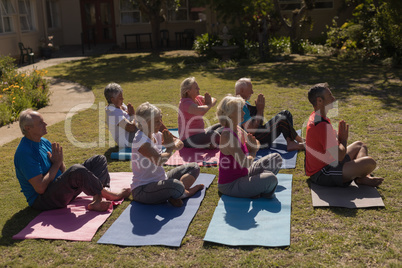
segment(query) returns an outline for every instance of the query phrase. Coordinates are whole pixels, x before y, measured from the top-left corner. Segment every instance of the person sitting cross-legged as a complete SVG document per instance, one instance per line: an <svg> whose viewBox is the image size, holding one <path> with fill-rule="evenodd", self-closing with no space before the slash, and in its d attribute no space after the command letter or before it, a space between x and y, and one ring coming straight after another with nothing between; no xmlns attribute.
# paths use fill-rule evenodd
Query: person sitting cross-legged
<svg viewBox="0 0 402 268"><path fill-rule="evenodd" d="M372 157L368 156L368 151L367 147L363 142L357 141L348 145L349 126L343 119L339 123L338 133L335 132L327 115L328 111L333 108L333 104L335 99L327 83L321 83L315 85L309 89L308 98L314 109L308 120L306 135L306 147L305 170L307 176L310 176L311 181L317 184L325 186L336 186L347 187L353 180L358 184L368 185L373 187L378 186L383 182L383 178L370 175L372 171L376 168L376 162Z"/></svg>
<svg viewBox="0 0 402 268"><path fill-rule="evenodd" d="M19 122L21 130L24 136L21 140L14 155L14 163L17 177L29 205L34 208L40 210L47 210L59 208L64 208L82 192L93 197L93 201L88 206L88 210L101 211L107 211L111 205L111 201L126 198L130 195L130 188L125 188L119 193L115 193L104 188L109 186L110 178L107 167L106 157L101 155L97 155L90 158L82 164L75 164L67 170L64 161L64 156L63 149L59 143L51 143L43 137L47 132L47 125L44 121L43 116L38 112L28 109L20 113Z"/></svg>
<svg viewBox="0 0 402 268"><path fill-rule="evenodd" d="M205 187L201 184L191 187L200 173L200 169L197 163L191 163L177 167L168 172L164 172L163 165L172 155L173 150L178 150L177 144L174 143L173 136L168 130L159 131L162 121L161 109L147 102L140 105L137 109L135 121L139 129L134 138L132 145L132 165L133 177L131 186L133 199L138 202L149 204L156 204L168 201L174 206L179 207L183 205L182 199L192 196L198 191ZM163 152L162 144L167 149Z"/></svg>
<svg viewBox="0 0 402 268"><path fill-rule="evenodd" d="M120 148L128 147L131 148L134 137L138 129L135 123L134 116L135 118L135 110L131 103L124 104L123 89L119 84L115 83L109 83L104 90L104 95L108 103L105 109L106 111L106 121L110 132L114 140ZM183 148L183 143L178 137L173 137L174 141L176 145L179 149ZM160 132L168 128L162 123L160 128Z"/></svg>
<svg viewBox="0 0 402 268"><path fill-rule="evenodd" d="M293 126L293 116L288 110L284 110L277 114L270 120L264 124L263 120L265 105L265 98L263 94L259 94L255 102L256 106L251 105L248 101L253 93L253 86L250 78L241 78L236 82L235 87L236 95L239 95L246 101L243 110L245 113L244 118L240 125L249 133L253 134L258 141L260 142L262 147L269 147L276 138L282 133L287 143L287 151L304 150L304 140L298 135Z"/></svg>
<svg viewBox="0 0 402 268"><path fill-rule="evenodd" d="M268 198L274 197L274 193L278 183L276 175L279 171L282 164L282 157L277 153L267 155L256 161L254 161L260 145L257 139L250 133L247 134L238 124L243 120L244 113L242 109L245 101L240 97L236 97L228 95L219 103L217 110L217 115L221 124L223 127L220 139L219 147L220 151L219 158L219 169L218 190L223 194L234 197L253 198L263 197Z"/></svg>

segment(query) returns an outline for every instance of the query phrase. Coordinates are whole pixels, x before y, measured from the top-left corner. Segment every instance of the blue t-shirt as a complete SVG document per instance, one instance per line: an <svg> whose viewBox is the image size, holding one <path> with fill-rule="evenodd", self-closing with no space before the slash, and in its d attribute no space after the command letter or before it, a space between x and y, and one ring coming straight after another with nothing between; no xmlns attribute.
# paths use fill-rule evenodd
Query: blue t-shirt
<svg viewBox="0 0 402 268"><path fill-rule="evenodd" d="M244 113L245 113L244 118L240 125L241 126L249 120L251 119L250 111L249 110L246 104L242 107L244 108L242 109ZM249 103L247 100L246 103Z"/></svg>
<svg viewBox="0 0 402 268"><path fill-rule="evenodd" d="M29 180L41 174L44 176L49 170L52 164L48 156L47 152L52 152L51 144L46 138L41 138L41 142L35 142L24 137L23 137L20 142L19 146L18 146L14 156L14 163L17 177L21 186L21 191L25 196L29 205L32 206L34 202L38 195L31 183L30 184ZM62 173L59 169L58 172L55 177L55 178L59 177Z"/></svg>

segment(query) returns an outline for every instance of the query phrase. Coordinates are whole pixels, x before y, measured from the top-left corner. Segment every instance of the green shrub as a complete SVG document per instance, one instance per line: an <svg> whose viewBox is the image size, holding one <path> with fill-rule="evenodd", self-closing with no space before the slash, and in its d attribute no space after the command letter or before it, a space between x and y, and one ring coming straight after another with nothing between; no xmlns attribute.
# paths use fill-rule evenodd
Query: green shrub
<svg viewBox="0 0 402 268"><path fill-rule="evenodd" d="M271 52L271 53L276 54L286 53L290 53L290 38L288 37L277 37L279 38L274 37L269 40L269 44Z"/></svg>
<svg viewBox="0 0 402 268"><path fill-rule="evenodd" d="M208 34L209 33L206 33L199 36L197 36L193 46L193 49L199 54L205 56L209 56L216 57L217 55L212 49L212 47L222 45L222 42L217 36Z"/></svg>
<svg viewBox="0 0 402 268"><path fill-rule="evenodd" d="M391 57L393 58L392 62L397 64L402 62L402 20L398 11L402 6L401 2L397 1L387 2L378 2L376 7L372 1L367 0L357 5L354 11L352 19L345 23L339 28L334 20L333 26L328 27L326 45L340 50L344 55L346 50L360 56L364 59L372 61L377 61Z"/></svg>
<svg viewBox="0 0 402 268"><path fill-rule="evenodd" d="M14 121L18 118L20 112L28 108L39 109L47 105L49 101L49 86L47 82L43 77L47 72L46 70L35 70L29 73L19 73L15 65L13 64L14 60L9 57L0 57L1 82L0 85L0 126L7 124Z"/></svg>

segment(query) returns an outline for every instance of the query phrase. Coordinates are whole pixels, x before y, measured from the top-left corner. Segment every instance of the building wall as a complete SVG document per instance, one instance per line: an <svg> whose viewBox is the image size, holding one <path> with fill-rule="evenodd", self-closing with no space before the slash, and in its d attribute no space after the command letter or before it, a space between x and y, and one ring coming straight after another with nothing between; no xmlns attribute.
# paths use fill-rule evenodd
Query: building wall
<svg viewBox="0 0 402 268"><path fill-rule="evenodd" d="M39 51L40 40L44 35L43 26L44 22L43 20L44 16L43 9L42 0L36 0L32 1L33 13L33 19L32 19L34 27L33 31L23 32L21 31L20 22L19 16L20 12L18 8L17 0L11 0L15 9L15 13L10 16L12 22L13 32L9 33L4 33L0 34L0 55L6 55L14 57L19 57L20 51L18 45L19 41L23 43L25 47L31 47L34 51L36 55Z"/></svg>
<svg viewBox="0 0 402 268"><path fill-rule="evenodd" d="M62 28L55 34L56 42L59 41L61 45L77 45L81 44L81 39L82 25L81 21L80 0L60 0L61 16L61 22ZM62 36L56 36L61 35Z"/></svg>
<svg viewBox="0 0 402 268"><path fill-rule="evenodd" d="M307 15L311 17L312 21L312 27L306 27L301 30L301 34L302 38L317 39L321 38L323 32L326 32L326 26L332 26L332 22L334 17L338 17L337 22L338 26L343 24L347 19L352 17L352 13L353 9L351 8L343 8L342 3L344 1L338 0L333 0L333 8L321 9L315 9L308 11ZM283 15L291 19L291 11L282 11ZM287 35L286 30L282 28L279 34Z"/></svg>
<svg viewBox="0 0 402 268"><path fill-rule="evenodd" d="M17 12L12 15L12 19L14 31L11 33L6 33L0 34L0 55L9 55L18 58L20 53L18 46L18 42L22 42L26 47L31 47L34 51L37 58L39 54L40 39L50 35L54 37L54 43L56 46L71 45L80 45L82 28L80 4L80 0L56 0L60 10L59 15L60 22L57 28L48 29L47 25L46 0L31 0L34 8L34 30L27 32L21 32L20 28L19 13L17 0L11 0ZM351 16L351 10L341 10L341 0L334 0L334 7L329 9L316 9L308 12L314 22L312 30L308 29L303 30L303 37L318 38L322 32L326 30L326 25L331 25L334 16L339 16L338 25L341 25L345 20ZM206 15L206 20L200 21L185 21L163 22L159 29L168 29L171 48L175 46L176 32L181 32L185 29L195 29L195 36L212 31L212 26L216 24L217 19L214 10L207 9L202 12ZM120 23L120 4L119 0L113 0L116 36L116 45L124 47L124 35L135 33L151 33L151 23L140 23L127 25ZM128 37L128 47L135 47L135 42L134 37ZM145 47L149 46L147 36L141 36L141 40ZM291 16L291 11L283 11L284 15ZM283 28L281 33L286 34Z"/></svg>

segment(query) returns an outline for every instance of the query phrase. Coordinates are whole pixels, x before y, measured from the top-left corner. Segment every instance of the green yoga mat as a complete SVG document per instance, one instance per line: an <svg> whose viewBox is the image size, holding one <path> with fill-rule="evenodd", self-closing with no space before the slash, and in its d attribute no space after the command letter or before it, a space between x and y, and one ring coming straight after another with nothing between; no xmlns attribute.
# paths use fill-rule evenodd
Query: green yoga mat
<svg viewBox="0 0 402 268"><path fill-rule="evenodd" d="M290 226L291 204L292 180L292 175L288 174L278 174L278 185L275 193L276 197L272 199L261 198L257 199L241 198L237 198L223 195L219 201L203 241L211 242L233 246L252 246L281 247L290 245Z"/></svg>

